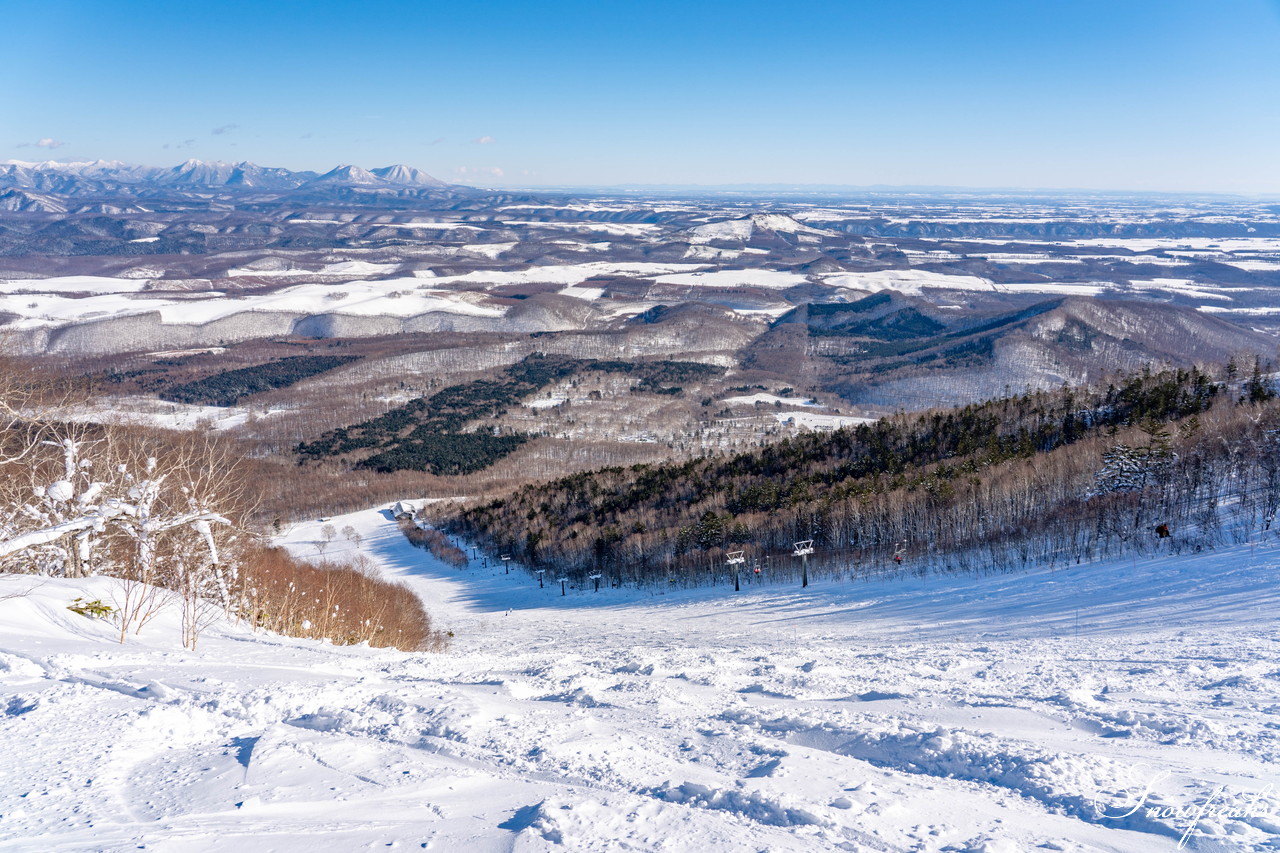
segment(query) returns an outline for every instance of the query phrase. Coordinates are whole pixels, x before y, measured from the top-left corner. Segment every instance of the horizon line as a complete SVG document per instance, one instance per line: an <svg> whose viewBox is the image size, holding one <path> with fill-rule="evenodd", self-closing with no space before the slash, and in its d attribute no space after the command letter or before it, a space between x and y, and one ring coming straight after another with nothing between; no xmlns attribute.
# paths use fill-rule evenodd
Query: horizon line
<svg viewBox="0 0 1280 853"><path fill-rule="evenodd" d="M1086 194L1135 197L1165 196L1234 198L1255 201L1280 200L1280 189L1246 191L1240 190L1099 188L1095 187L1005 186L950 184L894 184L884 183L862 184L776 181L746 181L713 183L647 182L630 181L606 183L534 184L496 184L480 185L448 181L420 167L401 162L373 168L406 166L449 184L483 190L507 190L556 192L571 191L695 191L723 193L749 191L782 192L861 192L1013 194L1047 194L1051 195ZM65 160L50 158L42 160L9 159L0 161L0 165L40 166L45 164L74 165L99 163L144 168L172 169L190 163L233 166L248 165L271 169L277 168L296 173L311 172L321 175L346 166L366 169L350 162L336 164L323 173L313 169L296 169L286 166L266 166L247 159L234 161L187 158L171 167L105 158Z"/></svg>

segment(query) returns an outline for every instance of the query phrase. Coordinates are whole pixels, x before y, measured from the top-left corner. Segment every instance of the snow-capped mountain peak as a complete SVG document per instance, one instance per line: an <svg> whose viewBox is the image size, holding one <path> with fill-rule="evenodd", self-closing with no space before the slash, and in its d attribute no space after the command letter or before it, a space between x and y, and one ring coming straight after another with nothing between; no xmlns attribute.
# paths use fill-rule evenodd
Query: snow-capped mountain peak
<svg viewBox="0 0 1280 853"><path fill-rule="evenodd" d="M162 178L165 182L173 183L192 184L202 186L220 186L225 184L236 167L231 164L220 161L208 162L195 159L190 159L172 169Z"/></svg>
<svg viewBox="0 0 1280 853"><path fill-rule="evenodd" d="M315 179L312 183L335 183L365 185L377 185L381 183L377 175L361 167L348 164L344 164L337 167Z"/></svg>
<svg viewBox="0 0 1280 853"><path fill-rule="evenodd" d="M400 163L370 171L347 163L319 176L314 172L262 166L246 161L232 163L191 158L170 168L132 165L117 160L71 161L0 161L0 189L51 191L72 195L125 191L130 187L163 186L180 190L186 188L231 188L273 191L288 191L304 186L351 186L375 188L442 188L449 185L420 170Z"/></svg>
<svg viewBox="0 0 1280 853"><path fill-rule="evenodd" d="M372 169L372 174L385 181L391 183L415 186L444 186L444 182L418 169L401 164Z"/></svg>

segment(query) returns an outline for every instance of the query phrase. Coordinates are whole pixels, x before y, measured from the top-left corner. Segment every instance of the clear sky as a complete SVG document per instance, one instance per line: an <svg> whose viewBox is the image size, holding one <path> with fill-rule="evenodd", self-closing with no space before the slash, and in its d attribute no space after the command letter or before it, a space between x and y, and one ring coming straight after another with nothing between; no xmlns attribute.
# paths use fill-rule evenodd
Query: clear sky
<svg viewBox="0 0 1280 853"><path fill-rule="evenodd" d="M484 185L718 184L779 183L1280 192L1280 0L791 0L647 0L422 0L418 2L50 0L6 0L0 7L0 159L114 159L166 166L193 156L323 171L344 162L372 167L404 162L451 181Z"/></svg>

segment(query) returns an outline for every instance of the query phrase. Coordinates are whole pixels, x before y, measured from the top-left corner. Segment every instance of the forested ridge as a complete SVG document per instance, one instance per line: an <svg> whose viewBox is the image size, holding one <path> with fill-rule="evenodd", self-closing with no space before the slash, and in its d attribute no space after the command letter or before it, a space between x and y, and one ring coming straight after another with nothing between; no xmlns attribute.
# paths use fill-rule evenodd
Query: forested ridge
<svg viewBox="0 0 1280 853"><path fill-rule="evenodd" d="M776 561L790 552L792 541L815 540L815 565L836 572L897 557L957 568L1005 567L1039 561L1076 562L1159 539L1166 548L1202 547L1222 532L1203 510L1231 493L1238 507L1269 520L1280 500L1280 417L1271 387L1258 368L1244 384L1198 369L1140 373L1099 387L1026 394L951 410L904 415L830 433L805 433L752 452L683 462L597 470L522 489L505 498L461 509L446 520L454 531L485 546L572 574L601 571L625 581L666 577L673 582L716 576L728 549Z"/></svg>
<svg viewBox="0 0 1280 853"><path fill-rule="evenodd" d="M664 394L680 394L684 383L722 373L722 368L697 362L597 360L536 353L505 369L500 378L477 380L447 387L429 397L418 397L375 418L328 432L314 441L301 443L294 449L303 461L361 453L354 466L386 473L399 470L425 470L435 474L465 474L484 469L510 453L532 437L523 433L494 434L490 429L464 430L469 421L499 415L548 385L587 372L621 373L636 379L631 391Z"/></svg>

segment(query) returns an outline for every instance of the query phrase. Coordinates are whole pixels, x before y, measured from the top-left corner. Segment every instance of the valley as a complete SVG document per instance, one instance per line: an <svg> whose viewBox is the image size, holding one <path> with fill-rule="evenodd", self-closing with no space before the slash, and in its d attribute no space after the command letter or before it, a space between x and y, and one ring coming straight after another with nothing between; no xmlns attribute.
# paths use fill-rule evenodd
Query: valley
<svg viewBox="0 0 1280 853"><path fill-rule="evenodd" d="M96 409L136 423L207 425L250 444L256 457L269 460L456 387L499 381L532 357L645 364L692 362L716 368L665 389L590 370L515 394L456 423L453 434L487 432L506 448L465 484L427 464L416 477L376 470L355 480L388 499L402 489L443 496L505 488L533 477L745 449L799 432L864 423L900 410L913 411L1089 382L1142 369L1275 357L1280 329L1280 207L1231 197L782 189L742 191L633 189L517 194L445 184L407 167L341 168L322 174L193 160L169 170L99 162L62 164L9 161L0 171L0 337L8 353L92 379ZM236 371L287 375L226 398L199 399L182 391ZM300 358L329 366L305 376L283 365Z"/></svg>

